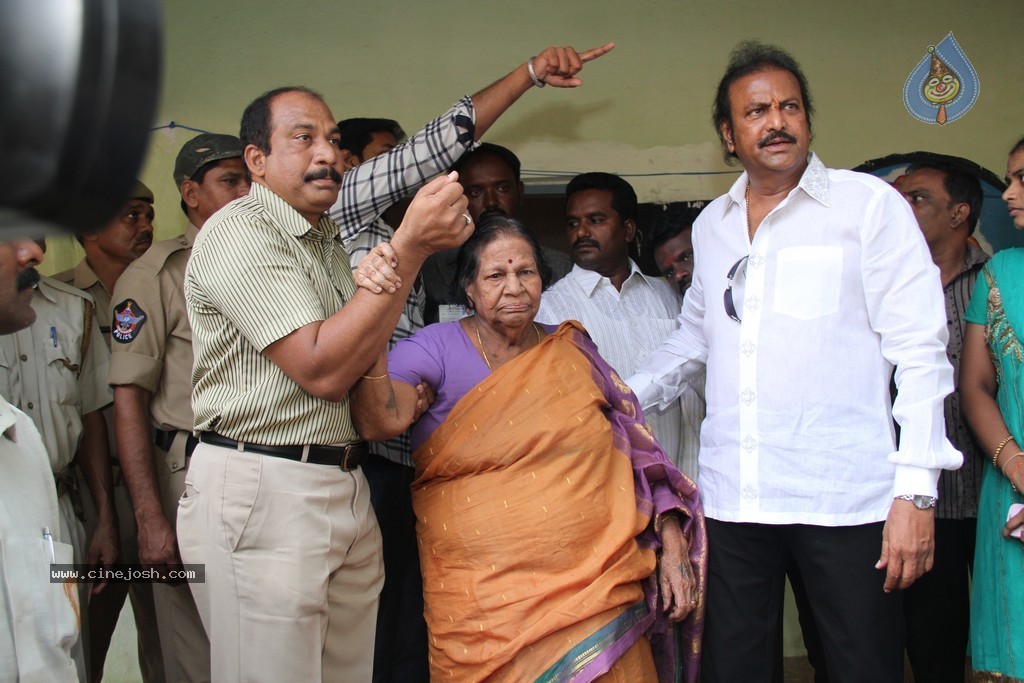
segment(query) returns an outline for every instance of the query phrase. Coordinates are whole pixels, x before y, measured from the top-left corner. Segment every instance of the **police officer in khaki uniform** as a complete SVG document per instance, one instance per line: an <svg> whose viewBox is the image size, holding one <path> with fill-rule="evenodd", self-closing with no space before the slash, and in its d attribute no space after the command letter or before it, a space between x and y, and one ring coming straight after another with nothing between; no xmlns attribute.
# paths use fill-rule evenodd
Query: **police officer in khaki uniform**
<svg viewBox="0 0 1024 683"><path fill-rule="evenodd" d="M75 267L55 275L54 279L71 285L88 293L95 302L95 318L99 325L103 346L109 350L110 342L109 314L114 284L128 265L146 251L152 243L154 211L152 191L141 182L137 182L130 196L116 216L106 225L90 234L75 235L87 255ZM101 677L107 651L126 596L130 597L137 629L140 672L145 683L161 683L165 680L151 585L142 583L109 585L100 593L92 596L88 620L91 678L97 680ZM115 504L121 544L120 562L131 563L138 562L135 519L116 457L112 407L103 411L109 438L109 450L112 460ZM82 498L86 517L86 530L91 538L99 515L88 490L84 490Z"/></svg>
<svg viewBox="0 0 1024 683"><path fill-rule="evenodd" d="M237 137L204 133L186 143L177 156L174 177L182 198L181 205L191 224L184 235L158 243L125 270L115 286L112 326L112 356L109 380L115 391L117 439L123 470L134 506L139 532L139 558L144 564L169 565L180 564L175 533L178 499L183 491L188 463L196 443L192 433L194 419L191 407L192 333L187 316L183 289L184 275L194 239L208 218L224 205L248 192L249 186L242 163L242 147ZM210 679L209 644L188 585L155 584L154 591L166 674L173 681L198 681Z"/></svg>
<svg viewBox="0 0 1024 683"><path fill-rule="evenodd" d="M56 485L60 523L60 537L73 547L75 562L110 565L117 561L118 537L106 427L101 411L113 399L106 382L108 355L95 320L93 299L85 292L48 278L42 278L31 303L37 318L32 325L12 334L0 336L0 393L32 418L43 439ZM80 466L93 500L99 501L97 527L88 546L74 468ZM83 642L87 636L87 628L82 628L82 637L71 650L82 681L87 680L86 651ZM79 586L79 603L86 614L92 585L81 582Z"/></svg>
<svg viewBox="0 0 1024 683"><path fill-rule="evenodd" d="M130 197L121 210L107 225L94 231L75 235L86 255L75 267L54 275L55 279L85 291L91 295L96 304L102 332L109 336L106 313L109 312L114 285L127 266L149 249L153 241L154 196L151 190L138 180Z"/></svg>
<svg viewBox="0 0 1024 683"><path fill-rule="evenodd" d="M72 548L61 541L58 506L47 454L32 419L0 397L0 461L3 465L0 489L0 558L0 681L52 681L56 683L71 683L77 680L75 664L70 657L71 646L78 638L78 606L75 591L65 592L65 585L49 583L48 564L71 562ZM36 316L32 308L33 286L40 278L34 268L43 258L41 248L29 239L0 243L0 334L12 334L32 324Z"/></svg>

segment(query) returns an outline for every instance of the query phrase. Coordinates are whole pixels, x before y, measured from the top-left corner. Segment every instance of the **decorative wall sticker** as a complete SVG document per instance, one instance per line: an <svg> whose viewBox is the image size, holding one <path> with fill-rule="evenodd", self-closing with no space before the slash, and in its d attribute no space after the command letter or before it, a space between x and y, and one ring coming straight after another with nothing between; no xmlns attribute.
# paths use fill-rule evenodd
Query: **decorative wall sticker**
<svg viewBox="0 0 1024 683"><path fill-rule="evenodd" d="M929 46L926 53L906 80L903 95L906 109L915 118L926 123L943 125L956 120L966 114L976 102L980 91L980 82L973 66L955 39L951 31L938 45Z"/></svg>

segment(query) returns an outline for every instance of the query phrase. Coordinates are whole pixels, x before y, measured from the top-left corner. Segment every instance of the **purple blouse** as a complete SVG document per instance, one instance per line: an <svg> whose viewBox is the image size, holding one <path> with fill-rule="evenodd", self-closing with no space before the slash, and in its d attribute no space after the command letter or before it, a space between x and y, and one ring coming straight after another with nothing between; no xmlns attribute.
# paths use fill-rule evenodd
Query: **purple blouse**
<svg viewBox="0 0 1024 683"><path fill-rule="evenodd" d="M436 399L411 429L411 446L415 452L445 419L458 401L491 372L458 321L431 324L409 337L398 341L387 358L390 378L413 386L425 381L436 392ZM557 326L539 325L547 333L555 332Z"/></svg>

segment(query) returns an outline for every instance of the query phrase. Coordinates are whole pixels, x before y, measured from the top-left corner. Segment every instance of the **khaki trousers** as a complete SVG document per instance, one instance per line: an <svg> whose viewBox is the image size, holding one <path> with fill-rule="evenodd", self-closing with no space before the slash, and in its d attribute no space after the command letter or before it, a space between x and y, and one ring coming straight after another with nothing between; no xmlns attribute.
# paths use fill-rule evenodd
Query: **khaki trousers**
<svg viewBox="0 0 1024 683"><path fill-rule="evenodd" d="M153 593L166 679L170 683L206 683L211 680L209 641L189 586L184 584L153 583ZM185 480L188 464L185 451L188 432L178 431L168 452L154 446L162 509L172 528L176 527L178 501L185 489Z"/></svg>
<svg viewBox="0 0 1024 683"><path fill-rule="evenodd" d="M164 683L165 679L153 595L152 585L148 583L134 582L130 583L109 583L101 593L90 596L88 612L89 633L88 658L91 680L101 680L108 650L126 598L130 598L137 634L137 647L140 672L144 683ZM126 485L123 481L114 486L114 502L117 513L120 541L119 563L131 564L138 563L137 527ZM97 525L97 509L79 469L77 473L86 520L87 538L92 539ZM115 469L115 482L120 473Z"/></svg>
<svg viewBox="0 0 1024 683"><path fill-rule="evenodd" d="M178 540L184 562L206 564L206 584L190 584L210 639L213 680L218 682L255 681L333 681L348 683L371 680L377 604L384 577L380 535L370 503L368 486L362 471L344 472L335 466L315 465L200 443L193 456L178 514Z"/></svg>

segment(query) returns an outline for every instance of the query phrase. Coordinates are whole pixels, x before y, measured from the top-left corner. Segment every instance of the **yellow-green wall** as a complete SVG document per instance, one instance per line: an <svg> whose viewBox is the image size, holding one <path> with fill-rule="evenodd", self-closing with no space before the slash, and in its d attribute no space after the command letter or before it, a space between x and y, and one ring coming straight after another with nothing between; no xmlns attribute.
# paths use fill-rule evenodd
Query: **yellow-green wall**
<svg viewBox="0 0 1024 683"><path fill-rule="evenodd" d="M410 132L443 110L459 95L479 89L550 44L568 44L585 49L614 39L617 49L583 71L584 85L579 91L531 90L486 136L519 152L526 169L644 173L726 170L708 117L714 89L732 47L746 37L777 43L792 52L805 68L817 104L814 148L830 166L845 167L894 152L925 149L968 157L1003 175L1006 149L1024 133L1024 120L1019 114L1024 61L1019 34L1024 23L1024 7L1019 0L903 2L776 2L692 0L519 0L515 2L437 0L433 2L321 0L164 0L165 52L162 96L155 126L174 122L207 130L236 133L241 110L257 94L280 85L303 84L323 92L337 117L376 116L397 117ZM922 124L906 113L902 100L903 83L929 45L939 41L952 30L980 76L981 90L976 106L962 119L943 126ZM155 131L141 177L155 192L159 238L181 233L185 222L170 175L175 153L194 133L178 128ZM642 201L667 201L718 195L728 186L732 175L656 177L634 181ZM69 240L52 240L46 273L69 266L81 255Z"/></svg>

